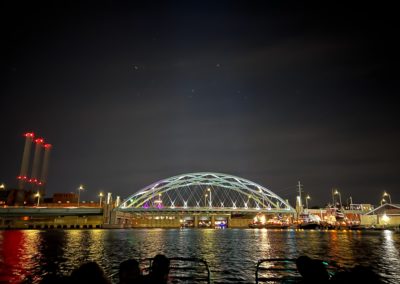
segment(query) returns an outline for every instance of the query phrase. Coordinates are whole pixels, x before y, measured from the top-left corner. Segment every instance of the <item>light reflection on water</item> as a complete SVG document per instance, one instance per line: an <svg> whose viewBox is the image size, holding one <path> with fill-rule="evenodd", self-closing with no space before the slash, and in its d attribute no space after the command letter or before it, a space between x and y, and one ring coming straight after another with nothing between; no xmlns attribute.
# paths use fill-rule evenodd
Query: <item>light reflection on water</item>
<svg viewBox="0 0 400 284"><path fill-rule="evenodd" d="M373 232L347 231L306 231L253 229L228 229L224 230L198 229L140 229L135 230L50 230L46 231L34 230L16 230L0 231L0 282L17 283L25 279L37 284L46 273L67 274L81 263L90 260L96 261L105 271L107 275L116 274L120 261L131 258L146 258L161 253L171 257L197 257L205 259L208 263L215 283L254 283L255 265L260 258L294 258L304 254L317 258L336 262L343 267L350 267L357 264L370 265L385 279L386 283L400 283L400 257L400 234L392 231Z"/></svg>

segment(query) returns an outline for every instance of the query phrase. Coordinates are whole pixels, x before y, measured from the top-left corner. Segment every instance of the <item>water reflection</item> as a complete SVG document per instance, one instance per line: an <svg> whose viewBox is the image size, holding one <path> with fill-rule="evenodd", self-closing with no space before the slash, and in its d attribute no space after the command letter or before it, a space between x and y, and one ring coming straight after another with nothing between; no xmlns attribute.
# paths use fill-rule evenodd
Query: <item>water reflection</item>
<svg viewBox="0 0 400 284"><path fill-rule="evenodd" d="M382 268L378 270L381 276L387 278L393 278L397 276L400 270L400 260L399 249L396 245L394 239L394 235L395 233L389 230L385 230L383 233L383 241L381 245L382 254L380 254L380 262L379 266Z"/></svg>
<svg viewBox="0 0 400 284"><path fill-rule="evenodd" d="M397 274L400 269L400 234L389 231L375 232L314 231L275 230L259 229L228 229L224 230L202 229L158 229L144 230L57 230L41 231L37 230L23 231L0 231L0 282L18 283L24 279L37 284L46 273L67 274L81 263L90 260L98 262L108 275L116 274L120 262L130 258L143 259L161 253L171 256L196 257L203 258L209 263L214 283L254 283L254 268L259 258L294 258L303 254L330 261L334 261L343 266L348 267L358 264L370 265L385 278L387 283L398 283L400 278Z"/></svg>

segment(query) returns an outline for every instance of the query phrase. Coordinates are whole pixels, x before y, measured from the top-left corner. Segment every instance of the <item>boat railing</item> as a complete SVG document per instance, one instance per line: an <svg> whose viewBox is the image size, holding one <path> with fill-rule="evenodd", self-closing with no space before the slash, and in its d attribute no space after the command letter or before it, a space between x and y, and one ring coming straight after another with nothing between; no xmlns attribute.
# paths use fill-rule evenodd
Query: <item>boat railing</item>
<svg viewBox="0 0 400 284"><path fill-rule="evenodd" d="M173 257L169 257L170 262L169 283L210 283L211 276L209 267L207 262L200 258ZM147 258L139 260L140 267L144 275L149 274L153 258Z"/></svg>
<svg viewBox="0 0 400 284"><path fill-rule="evenodd" d="M296 259L276 258L270 259L260 259L256 265L255 280L256 284L261 283L295 283L301 280L303 278L298 271L296 265ZM326 268L330 276L334 275L339 269L337 265L333 263L322 261Z"/></svg>

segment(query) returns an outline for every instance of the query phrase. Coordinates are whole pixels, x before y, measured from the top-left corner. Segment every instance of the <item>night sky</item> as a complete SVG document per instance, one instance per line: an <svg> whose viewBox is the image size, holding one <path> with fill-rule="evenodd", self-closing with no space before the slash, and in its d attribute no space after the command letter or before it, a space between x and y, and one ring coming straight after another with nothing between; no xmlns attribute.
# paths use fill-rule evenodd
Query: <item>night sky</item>
<svg viewBox="0 0 400 284"><path fill-rule="evenodd" d="M343 203L351 195L354 203L379 203L384 190L390 192L393 202L400 202L400 158L399 105L394 101L399 93L398 74L397 16L394 7L325 1L324 6L283 1L267 2L184 1L144 2L148 4L130 4L112 1L75 2L3 1L1 5L1 117L0 180L8 187L15 187L20 168L24 143L23 133L33 131L53 145L47 194L74 191L82 182L87 190L82 193L82 200L97 200L98 191L109 191L124 198L155 181L182 173L209 171L233 174L262 184L293 204L298 180L304 184L304 191L311 195L310 205L324 205L331 200L331 189L336 186L342 194Z"/></svg>

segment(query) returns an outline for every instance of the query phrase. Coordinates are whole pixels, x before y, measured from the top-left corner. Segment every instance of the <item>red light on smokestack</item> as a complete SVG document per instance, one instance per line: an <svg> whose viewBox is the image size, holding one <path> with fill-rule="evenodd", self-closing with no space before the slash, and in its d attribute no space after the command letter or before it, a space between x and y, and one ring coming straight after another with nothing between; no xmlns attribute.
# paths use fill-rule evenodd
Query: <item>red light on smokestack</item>
<svg viewBox="0 0 400 284"><path fill-rule="evenodd" d="M26 132L26 133L22 135L25 136L25 143L22 160L20 173L19 176L18 188L20 189L24 189L24 185L29 168L30 160L31 147L33 140L34 136L34 132Z"/></svg>
<svg viewBox="0 0 400 284"><path fill-rule="evenodd" d="M39 144L37 143L43 143L44 141L44 139L42 138L37 138L36 140L35 138L35 143Z"/></svg>

